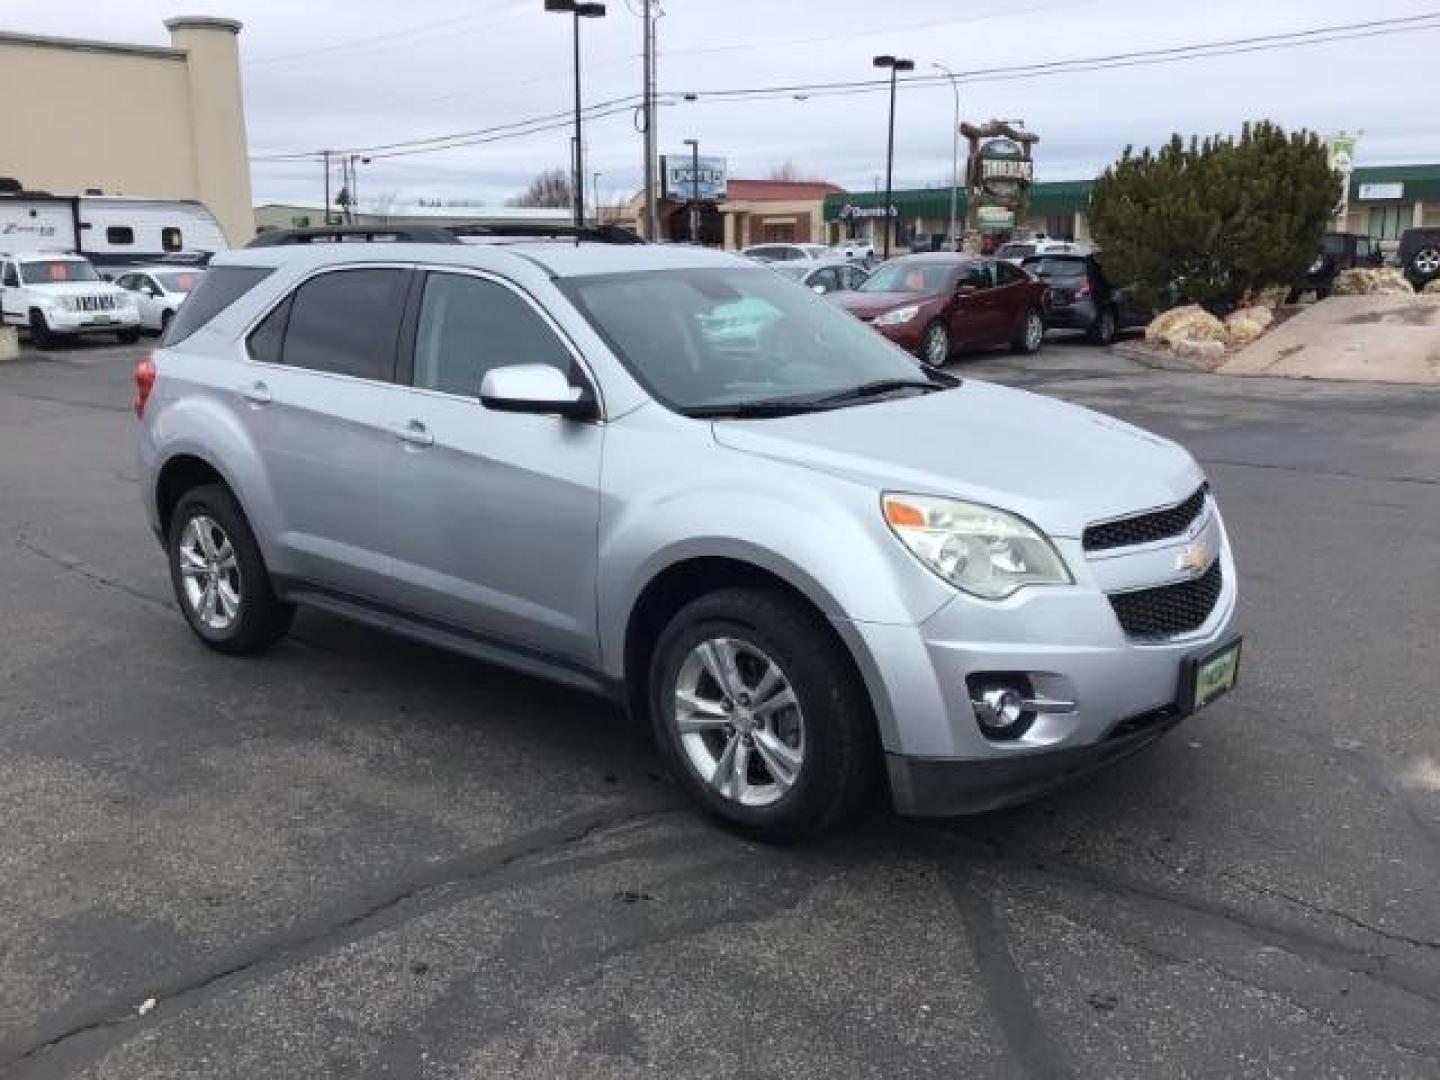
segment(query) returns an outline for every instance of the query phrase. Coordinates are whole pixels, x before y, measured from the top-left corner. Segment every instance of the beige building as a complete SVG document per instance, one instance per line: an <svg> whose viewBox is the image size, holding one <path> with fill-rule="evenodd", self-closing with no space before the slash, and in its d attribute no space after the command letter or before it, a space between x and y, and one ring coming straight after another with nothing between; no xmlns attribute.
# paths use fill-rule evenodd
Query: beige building
<svg viewBox="0 0 1440 1080"><path fill-rule="evenodd" d="M95 188L108 195L200 200L216 216L230 244L241 245L253 235L254 224L238 55L239 22L205 16L167 19L171 45L164 47L79 40L0 32L0 100L7 103L0 133L0 175L13 178L27 189L74 195Z"/></svg>

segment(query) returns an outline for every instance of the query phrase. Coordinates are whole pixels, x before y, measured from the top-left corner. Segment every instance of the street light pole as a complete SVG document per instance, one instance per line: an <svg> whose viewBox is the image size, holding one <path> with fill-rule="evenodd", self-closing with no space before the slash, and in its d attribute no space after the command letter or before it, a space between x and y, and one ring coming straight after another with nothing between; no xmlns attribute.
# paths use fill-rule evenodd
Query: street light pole
<svg viewBox="0 0 1440 1080"><path fill-rule="evenodd" d="M330 209L330 184L331 180L330 169L330 150L322 151L324 166L324 224L327 226L331 224Z"/></svg>
<svg viewBox="0 0 1440 1080"><path fill-rule="evenodd" d="M574 0L544 0L545 11L573 14L574 114L574 134L575 148L572 187L574 210L574 220L577 244L584 225L584 186L582 120L580 43L580 18L602 18L607 11L603 3Z"/></svg>
<svg viewBox="0 0 1440 1080"><path fill-rule="evenodd" d="M698 140L688 139L683 142L692 149L692 195L690 207L690 232L692 242L700 243L700 218L698 159Z"/></svg>
<svg viewBox="0 0 1440 1080"><path fill-rule="evenodd" d="M603 172L597 171L592 174L592 205L594 218L597 228L602 224L600 216L600 203L598 191L598 182Z"/></svg>
<svg viewBox="0 0 1440 1080"><path fill-rule="evenodd" d="M885 202L882 208L882 217L884 221L883 259L888 260L890 256L892 225L891 210L893 171L894 129L897 77L899 71L911 71L915 68L913 60L886 54L873 57L872 66L890 69L890 92L886 171Z"/></svg>
<svg viewBox="0 0 1440 1080"><path fill-rule="evenodd" d="M932 62L931 66L941 71L949 78L954 94L954 119L952 127L952 186L950 203L949 238L954 250L959 251L959 239L957 233L957 209L959 178L958 153L959 149L960 105L957 77L955 73L942 64Z"/></svg>

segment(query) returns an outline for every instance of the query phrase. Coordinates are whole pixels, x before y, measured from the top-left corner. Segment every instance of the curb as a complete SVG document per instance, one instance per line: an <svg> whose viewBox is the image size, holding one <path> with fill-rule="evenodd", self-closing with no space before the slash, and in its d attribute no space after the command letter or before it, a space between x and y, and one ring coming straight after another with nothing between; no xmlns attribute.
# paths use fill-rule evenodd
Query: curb
<svg viewBox="0 0 1440 1080"><path fill-rule="evenodd" d="M1212 370L1196 362L1181 358L1167 351L1160 351L1135 342L1122 342L1111 345L1111 351L1117 355L1151 369L1184 373L1215 374Z"/></svg>

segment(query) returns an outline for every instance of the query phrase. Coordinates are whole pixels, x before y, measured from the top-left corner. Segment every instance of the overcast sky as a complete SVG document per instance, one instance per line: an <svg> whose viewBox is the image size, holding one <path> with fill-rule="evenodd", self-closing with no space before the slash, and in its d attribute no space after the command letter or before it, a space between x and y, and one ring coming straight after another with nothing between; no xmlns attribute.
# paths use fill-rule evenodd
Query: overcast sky
<svg viewBox="0 0 1440 1080"><path fill-rule="evenodd" d="M239 18L251 155L386 143L495 125L564 111L572 105L570 19L544 12L540 0L88 0L3 0L0 29L165 44L164 17L181 13ZM660 91L677 93L871 78L875 52L914 57L918 74L937 61L959 71L1106 55L1440 11L1440 0L888 0L666 0L658 26ZM1362 130L1358 163L1440 162L1439 28L1402 34L1163 65L961 84L964 118L1021 117L1038 134L1037 177L1043 180L1091 177L1129 143L1150 145L1178 132L1233 131L1247 118L1266 117L1319 131ZM788 159L809 174L855 189L870 189L884 170L887 95L863 95L681 103L659 109L660 151L683 151L684 138L699 138L703 152L726 157L731 177L759 177ZM569 162L569 131L559 130L463 149L378 161L361 172L362 195L469 197L499 204L541 168ZM895 187L943 184L950 173L952 90L943 85L900 89L897 111ZM582 23L587 104L639 93L641 21L622 0L612 0L607 18ZM599 170L602 199L629 193L641 183L641 142L626 112L587 125L587 173ZM254 163L256 201L320 198L318 164Z"/></svg>

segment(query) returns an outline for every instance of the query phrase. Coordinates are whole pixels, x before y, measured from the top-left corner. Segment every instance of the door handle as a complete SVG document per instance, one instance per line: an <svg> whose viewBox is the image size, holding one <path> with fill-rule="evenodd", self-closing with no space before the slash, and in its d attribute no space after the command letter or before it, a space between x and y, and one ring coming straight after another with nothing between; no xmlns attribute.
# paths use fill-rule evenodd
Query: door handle
<svg viewBox="0 0 1440 1080"><path fill-rule="evenodd" d="M413 419L405 423L397 422L389 424L389 429L395 437L401 441L418 448L431 447L434 442L433 436L421 421Z"/></svg>
<svg viewBox="0 0 1440 1080"><path fill-rule="evenodd" d="M242 394L247 401L254 405L270 404L273 400L273 396L267 385L263 382L258 381L242 390Z"/></svg>

